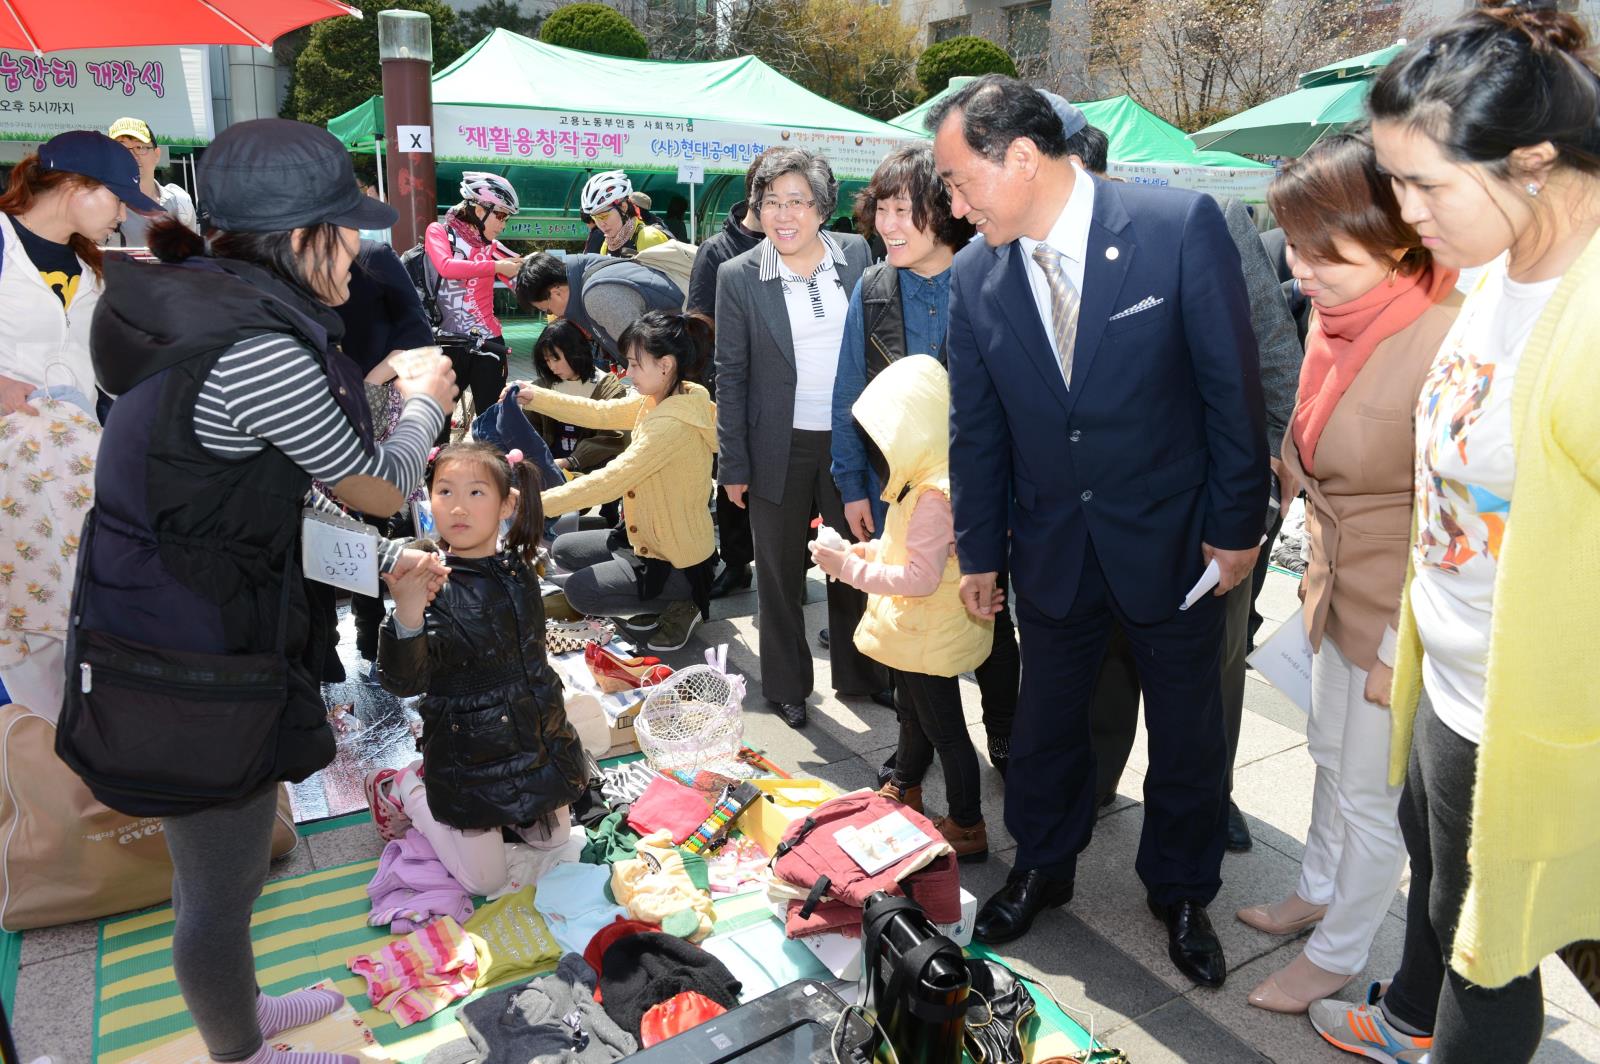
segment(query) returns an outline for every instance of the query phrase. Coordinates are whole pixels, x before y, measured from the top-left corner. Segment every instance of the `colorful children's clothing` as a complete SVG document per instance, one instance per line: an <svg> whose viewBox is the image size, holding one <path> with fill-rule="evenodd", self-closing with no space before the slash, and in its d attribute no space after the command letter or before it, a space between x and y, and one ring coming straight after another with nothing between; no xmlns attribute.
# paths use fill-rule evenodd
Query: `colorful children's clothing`
<svg viewBox="0 0 1600 1064"><path fill-rule="evenodd" d="M373 926L389 925L392 934L408 934L440 916L450 917L459 923L466 923L473 914L473 904L466 892L438 858L427 838L413 828L401 838L388 842L380 859L378 870L367 888L373 907L368 922Z"/></svg>
<svg viewBox="0 0 1600 1064"><path fill-rule="evenodd" d="M464 927L472 939L480 962L476 986L488 986L516 977L524 977L547 968L561 956L563 952L534 906L534 887L530 885L485 906Z"/></svg>
<svg viewBox="0 0 1600 1064"><path fill-rule="evenodd" d="M532 1061L565 1064L610 1064L636 1052L638 1042L608 1015L595 999L596 976L582 958L571 954L562 957L555 972L526 984L487 994L464 1005L458 1016L469 1038L441 1046L428 1055L426 1064L527 1064Z"/></svg>
<svg viewBox="0 0 1600 1064"><path fill-rule="evenodd" d="M667 831L661 829L640 839L636 858L613 865L611 869L611 887L617 902L626 907L630 916L636 920L665 925L676 913L692 913L696 923L683 922L694 929L684 937L697 942L711 933L716 918L709 894L695 887L684 866L684 860L673 847Z"/></svg>
<svg viewBox="0 0 1600 1064"><path fill-rule="evenodd" d="M504 849L507 873L505 886L487 895L491 901L533 885L547 872L560 864L578 861L586 843L585 829L563 824L559 830L571 833L557 849L542 849L520 843L504 843Z"/></svg>
<svg viewBox="0 0 1600 1064"><path fill-rule="evenodd" d="M401 1028L429 1017L473 990L479 972L474 944L460 925L447 915L372 954L350 958L346 967L366 980L368 998L379 1011L390 1013Z"/></svg>
<svg viewBox="0 0 1600 1064"><path fill-rule="evenodd" d="M608 866L577 863L561 865L547 873L536 885L535 906L546 921L557 942L568 952L582 954L595 933L618 917L626 917L625 910L607 900L605 890L612 872Z"/></svg>
<svg viewBox="0 0 1600 1064"><path fill-rule="evenodd" d="M705 796L693 789L663 776L657 776L632 805L627 818L630 827L646 834L662 830L669 834L673 843L681 843L688 839L709 815L711 807Z"/></svg>

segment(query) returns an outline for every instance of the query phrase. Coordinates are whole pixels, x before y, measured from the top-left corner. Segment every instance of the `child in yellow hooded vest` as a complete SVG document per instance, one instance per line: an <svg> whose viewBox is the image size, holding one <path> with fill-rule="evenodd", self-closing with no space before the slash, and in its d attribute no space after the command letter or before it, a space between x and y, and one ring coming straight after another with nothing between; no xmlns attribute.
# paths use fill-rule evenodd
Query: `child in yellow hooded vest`
<svg viewBox="0 0 1600 1064"><path fill-rule="evenodd" d="M867 609L853 637L860 652L892 669L901 730L893 778L880 792L921 812L921 781L937 752L944 771L949 813L933 821L962 861L984 860L988 853L987 831L981 812L978 759L965 723L958 676L985 661L993 643L993 623L974 620L961 604L948 470L949 381L945 370L932 356L913 355L896 360L873 379L851 408L889 504L882 537L840 551L817 545L812 554L825 573L869 594Z"/></svg>

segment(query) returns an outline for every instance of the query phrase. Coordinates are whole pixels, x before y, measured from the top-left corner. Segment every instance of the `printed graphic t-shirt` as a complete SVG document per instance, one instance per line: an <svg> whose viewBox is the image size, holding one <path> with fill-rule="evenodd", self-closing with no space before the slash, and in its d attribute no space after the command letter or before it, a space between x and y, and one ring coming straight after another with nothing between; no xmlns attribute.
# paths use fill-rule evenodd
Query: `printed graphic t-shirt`
<svg viewBox="0 0 1600 1064"><path fill-rule="evenodd" d="M1412 606L1424 652L1423 679L1438 717L1457 734L1475 743L1481 742L1485 684L1494 582L1509 517L1516 470L1511 410L1515 379L1527 340L1561 278L1527 284L1511 281L1503 258L1486 269L1441 346L1423 386L1417 413L1416 495L1419 531L1414 548L1415 576L1411 589Z"/></svg>
<svg viewBox="0 0 1600 1064"><path fill-rule="evenodd" d="M32 232L12 216L12 223L24 250L48 287L55 293L65 307L70 307L81 277L82 264L69 245L48 240Z"/></svg>

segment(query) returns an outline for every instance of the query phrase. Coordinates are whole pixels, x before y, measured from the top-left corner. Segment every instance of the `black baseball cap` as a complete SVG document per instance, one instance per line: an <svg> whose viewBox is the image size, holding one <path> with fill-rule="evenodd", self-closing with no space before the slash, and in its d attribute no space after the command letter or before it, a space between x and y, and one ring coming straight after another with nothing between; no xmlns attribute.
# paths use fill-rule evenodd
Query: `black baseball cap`
<svg viewBox="0 0 1600 1064"><path fill-rule="evenodd" d="M258 119L232 125L220 133L203 155L198 168L199 198L212 226L233 232L278 232L324 223L357 229L381 229L393 225L399 213L391 207L362 193L356 181L350 156L338 139L321 127L284 119Z"/></svg>
<svg viewBox="0 0 1600 1064"><path fill-rule="evenodd" d="M139 191L140 176L138 163L126 147L102 133L89 130L76 130L60 134L41 145L39 152L39 165L43 170L73 173L98 181L109 189L127 206L140 212L159 212L162 206Z"/></svg>

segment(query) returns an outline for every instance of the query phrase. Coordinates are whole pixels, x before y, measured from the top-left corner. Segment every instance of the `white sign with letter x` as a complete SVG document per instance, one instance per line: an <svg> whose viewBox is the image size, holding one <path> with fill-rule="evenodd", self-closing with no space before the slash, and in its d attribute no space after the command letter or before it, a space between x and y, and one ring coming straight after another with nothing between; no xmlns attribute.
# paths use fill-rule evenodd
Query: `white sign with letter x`
<svg viewBox="0 0 1600 1064"><path fill-rule="evenodd" d="M397 150L402 153L414 154L418 153L427 154L432 153L432 129L430 125L396 125Z"/></svg>

